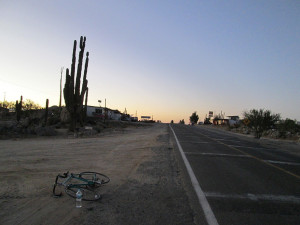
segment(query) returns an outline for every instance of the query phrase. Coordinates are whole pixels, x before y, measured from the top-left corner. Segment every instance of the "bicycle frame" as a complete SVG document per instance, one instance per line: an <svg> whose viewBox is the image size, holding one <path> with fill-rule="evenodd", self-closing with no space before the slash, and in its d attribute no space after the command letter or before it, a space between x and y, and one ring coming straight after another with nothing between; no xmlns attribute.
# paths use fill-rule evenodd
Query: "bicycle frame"
<svg viewBox="0 0 300 225"><path fill-rule="evenodd" d="M69 170L66 174L65 172L64 175L57 175L54 185L53 190L53 196L58 197L59 197L62 195L62 191L60 194L56 194L55 191L57 185L66 187L67 188L76 188L81 189L79 188L86 187L87 185L91 186L95 185L95 182L85 179L79 176L79 174L75 174L71 173L69 176ZM71 184L67 185L68 182L73 179L76 179L80 181L85 182L83 183ZM58 181L59 178L68 178L61 183L58 182Z"/></svg>

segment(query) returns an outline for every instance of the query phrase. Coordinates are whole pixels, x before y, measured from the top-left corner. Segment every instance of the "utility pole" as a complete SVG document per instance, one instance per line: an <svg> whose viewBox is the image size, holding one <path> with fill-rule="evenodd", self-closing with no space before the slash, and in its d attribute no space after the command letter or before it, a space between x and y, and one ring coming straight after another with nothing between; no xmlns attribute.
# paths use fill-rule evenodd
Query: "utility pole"
<svg viewBox="0 0 300 225"><path fill-rule="evenodd" d="M62 94L62 76L64 68L65 67L61 67L61 71L60 84L60 94L59 107L61 111Z"/></svg>
<svg viewBox="0 0 300 225"><path fill-rule="evenodd" d="M104 114L104 123L106 120L107 114L106 101L106 97L105 99L105 107L104 111L105 109Z"/></svg>
<svg viewBox="0 0 300 225"><path fill-rule="evenodd" d="M4 99L3 104L2 105L4 109L5 105L6 92L4 92Z"/></svg>

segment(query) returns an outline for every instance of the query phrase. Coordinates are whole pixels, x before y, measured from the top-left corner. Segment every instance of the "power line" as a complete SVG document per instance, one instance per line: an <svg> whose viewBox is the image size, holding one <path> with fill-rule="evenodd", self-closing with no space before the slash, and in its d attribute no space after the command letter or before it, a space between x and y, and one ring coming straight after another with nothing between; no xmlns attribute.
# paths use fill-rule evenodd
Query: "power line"
<svg viewBox="0 0 300 225"><path fill-rule="evenodd" d="M52 93L46 92L42 90L38 90L38 89L22 85L21 85L17 83L5 80L1 78L0 77L0 81L2 81L15 86L27 89L31 91L33 91L46 94L47 95L52 95Z"/></svg>

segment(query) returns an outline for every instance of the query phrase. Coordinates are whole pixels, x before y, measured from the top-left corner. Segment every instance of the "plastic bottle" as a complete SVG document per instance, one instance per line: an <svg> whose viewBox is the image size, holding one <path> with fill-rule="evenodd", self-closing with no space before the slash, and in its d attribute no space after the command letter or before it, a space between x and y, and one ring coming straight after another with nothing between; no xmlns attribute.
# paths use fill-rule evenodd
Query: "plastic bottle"
<svg viewBox="0 0 300 225"><path fill-rule="evenodd" d="M76 193L76 208L81 208L82 206L82 193L80 189L78 189L78 191Z"/></svg>

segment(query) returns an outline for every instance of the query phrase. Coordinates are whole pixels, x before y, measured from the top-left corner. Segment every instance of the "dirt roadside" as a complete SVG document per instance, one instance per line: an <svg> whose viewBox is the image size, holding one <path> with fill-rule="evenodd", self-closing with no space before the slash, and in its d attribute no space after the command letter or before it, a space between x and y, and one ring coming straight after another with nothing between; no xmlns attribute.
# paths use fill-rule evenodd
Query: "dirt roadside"
<svg viewBox="0 0 300 225"><path fill-rule="evenodd" d="M176 158L176 154L171 142L167 124L156 124L152 126L128 128L116 133L107 134L103 136L91 138L40 138L0 141L0 224L118 224L194 224L194 214L191 208L186 190L182 184L183 180ZM75 208L75 200L65 194L60 198L53 198L51 192L55 176L68 170L74 173L84 171L95 171L107 174L112 181L101 189L102 199L96 202L83 202L83 208L79 209Z"/></svg>

